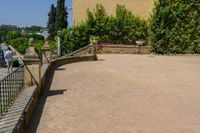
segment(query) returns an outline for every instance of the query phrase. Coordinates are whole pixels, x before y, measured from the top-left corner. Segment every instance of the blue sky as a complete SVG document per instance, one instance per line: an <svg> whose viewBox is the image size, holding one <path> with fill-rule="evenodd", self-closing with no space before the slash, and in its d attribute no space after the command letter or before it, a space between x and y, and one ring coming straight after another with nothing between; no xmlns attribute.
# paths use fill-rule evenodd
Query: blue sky
<svg viewBox="0 0 200 133"><path fill-rule="evenodd" d="M48 19L48 13L52 4L56 5L57 1L58 0L0 0L0 25L3 24L9 24L16 25L20 27L30 26L35 25L42 26L46 26ZM72 6L72 0L65 0L65 3L68 8L71 8ZM71 25L71 20L72 18L71 11L69 11L69 15L68 17L70 25Z"/></svg>

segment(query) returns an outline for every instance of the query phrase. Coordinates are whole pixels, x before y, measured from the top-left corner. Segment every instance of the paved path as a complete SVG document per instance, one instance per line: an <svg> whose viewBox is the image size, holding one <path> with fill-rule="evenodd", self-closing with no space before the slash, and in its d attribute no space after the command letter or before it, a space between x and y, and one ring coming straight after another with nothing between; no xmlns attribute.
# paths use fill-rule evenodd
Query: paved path
<svg viewBox="0 0 200 133"><path fill-rule="evenodd" d="M29 124L26 131L28 133L36 132L39 133L199 133L200 129L200 56L163 56L141 55L99 55L100 60L95 62L84 62L65 65L59 68L49 76L49 81L46 86L44 95L39 101Z"/></svg>
<svg viewBox="0 0 200 133"><path fill-rule="evenodd" d="M7 68L0 68L0 80L4 78L8 73L7 72Z"/></svg>
<svg viewBox="0 0 200 133"><path fill-rule="evenodd" d="M7 74L7 68L0 68L0 80L4 78L5 76L9 74L8 72ZM13 71L17 69L18 68L13 68Z"/></svg>

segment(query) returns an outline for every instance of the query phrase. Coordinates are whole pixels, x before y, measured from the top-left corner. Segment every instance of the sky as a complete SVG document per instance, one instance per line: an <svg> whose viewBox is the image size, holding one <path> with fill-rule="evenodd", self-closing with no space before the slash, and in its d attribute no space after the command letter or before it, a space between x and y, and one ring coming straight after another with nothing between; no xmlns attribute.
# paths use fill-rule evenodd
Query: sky
<svg viewBox="0 0 200 133"><path fill-rule="evenodd" d="M0 0L0 25L5 24L17 25L19 27L27 27L35 25L40 26L46 27L48 19L48 13L50 10L51 4L52 4L56 5L57 1L58 0ZM68 9L72 7L72 0L65 0L65 4L68 8ZM70 9L68 12L69 13L68 20L70 26L72 22L72 12Z"/></svg>

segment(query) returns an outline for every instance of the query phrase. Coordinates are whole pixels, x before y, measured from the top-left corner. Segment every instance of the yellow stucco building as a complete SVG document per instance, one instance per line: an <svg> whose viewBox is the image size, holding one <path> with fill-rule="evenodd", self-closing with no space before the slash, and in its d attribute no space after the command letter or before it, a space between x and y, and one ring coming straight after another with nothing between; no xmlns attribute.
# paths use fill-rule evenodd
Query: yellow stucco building
<svg viewBox="0 0 200 133"><path fill-rule="evenodd" d="M73 24L76 24L82 20L84 20L86 16L86 11L88 8L92 10L95 9L97 3L102 4L105 8L107 13L112 15L115 14L116 4L125 5L127 9L131 10L134 14L143 18L143 19L147 19L150 15L152 8L153 8L154 0L72 0L72 16Z"/></svg>

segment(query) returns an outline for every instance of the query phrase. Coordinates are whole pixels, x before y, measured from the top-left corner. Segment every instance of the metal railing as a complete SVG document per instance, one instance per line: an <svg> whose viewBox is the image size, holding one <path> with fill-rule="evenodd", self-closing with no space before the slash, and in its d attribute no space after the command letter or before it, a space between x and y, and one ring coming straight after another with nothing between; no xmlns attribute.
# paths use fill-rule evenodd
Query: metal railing
<svg viewBox="0 0 200 133"><path fill-rule="evenodd" d="M22 90L23 89L24 75L24 66L21 66L6 76L2 79L0 81L0 119L2 116L9 108L15 100L16 98Z"/></svg>

